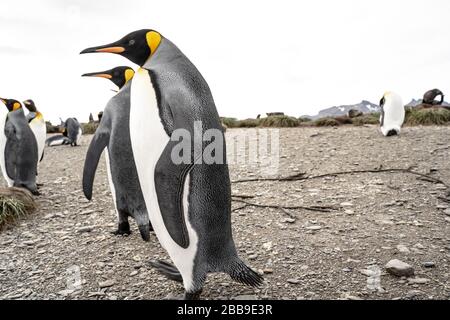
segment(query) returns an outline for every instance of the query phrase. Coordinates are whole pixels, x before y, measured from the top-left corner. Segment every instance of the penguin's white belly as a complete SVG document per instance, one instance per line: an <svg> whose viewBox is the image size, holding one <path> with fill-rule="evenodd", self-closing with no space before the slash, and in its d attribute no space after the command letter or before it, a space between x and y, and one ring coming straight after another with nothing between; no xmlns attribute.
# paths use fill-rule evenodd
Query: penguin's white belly
<svg viewBox="0 0 450 320"><path fill-rule="evenodd" d="M381 128L383 135L387 135L389 131L394 130L400 132L402 126L404 121L405 116L405 112L403 106L396 108L388 108L385 110L383 126Z"/></svg>
<svg viewBox="0 0 450 320"><path fill-rule="evenodd" d="M116 212L118 218L118 212L116 198L117 200L115 187L113 182L112 177L110 165L110 161L108 149L106 147L105 151L105 155L107 171L108 180L110 188L111 193L113 198L114 205Z"/></svg>
<svg viewBox="0 0 450 320"><path fill-rule="evenodd" d="M38 147L38 163L42 158L43 152L44 152L46 137L46 126L44 120L40 120L36 119L30 122L30 127L32 130L36 139Z"/></svg>
<svg viewBox="0 0 450 320"><path fill-rule="evenodd" d="M5 153L6 141L7 139L4 132L6 120L7 118L7 112L0 112L0 166L4 177L6 182L7 182L8 187L12 187L14 183L8 176L7 174L5 160ZM3 108L6 110L6 107Z"/></svg>
<svg viewBox="0 0 450 320"><path fill-rule="evenodd" d="M76 140L77 145L80 145L81 138L82 134L82 130L80 127L77 135Z"/></svg>
<svg viewBox="0 0 450 320"><path fill-rule="evenodd" d="M183 278L185 288L188 289L192 287L192 274L194 262L197 250L198 236L189 221L188 205L189 175L186 179L183 195L183 203L185 219L189 237L189 247L185 249L181 247L172 239L165 226L160 209L156 192L154 174L156 165L162 153L170 139L165 131L160 118L155 92L147 70L141 68L134 76L131 89L130 114L130 135L132 144L132 148L135 160L141 187L148 210L150 220L156 234L162 246L166 249L174 263L180 272Z"/></svg>

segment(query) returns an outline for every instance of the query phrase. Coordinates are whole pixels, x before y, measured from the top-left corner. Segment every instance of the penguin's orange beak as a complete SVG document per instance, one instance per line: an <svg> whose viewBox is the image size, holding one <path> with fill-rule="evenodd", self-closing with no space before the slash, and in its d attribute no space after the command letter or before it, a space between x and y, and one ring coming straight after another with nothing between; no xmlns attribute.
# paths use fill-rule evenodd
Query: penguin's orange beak
<svg viewBox="0 0 450 320"><path fill-rule="evenodd" d="M100 73L87 73L82 75L82 77L98 77L108 79L112 79L112 75L102 72Z"/></svg>
<svg viewBox="0 0 450 320"><path fill-rule="evenodd" d="M114 44L111 44L102 46L87 48L80 52L80 54L91 53L112 53L119 54L125 52L125 48L121 46L118 46Z"/></svg>

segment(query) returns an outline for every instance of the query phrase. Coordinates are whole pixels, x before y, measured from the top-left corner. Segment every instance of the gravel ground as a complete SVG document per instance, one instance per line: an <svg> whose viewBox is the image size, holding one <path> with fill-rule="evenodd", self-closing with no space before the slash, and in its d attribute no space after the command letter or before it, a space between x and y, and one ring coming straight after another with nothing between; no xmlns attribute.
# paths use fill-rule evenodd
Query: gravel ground
<svg viewBox="0 0 450 320"><path fill-rule="evenodd" d="M362 173L302 181L289 182L269 181L233 184L233 194L253 197L246 201L277 206L333 206L339 210L326 212L249 207L233 212L233 225L235 241L241 255L252 267L265 273L265 284L257 290L233 282L225 275L209 275L202 297L208 299L450 299L449 267L450 253L450 203L438 199L446 196L446 187L406 173ZM183 292L182 286L167 280L148 267L149 258L169 259L152 232L151 243L143 243L133 222L133 235L126 237L116 237L111 234L117 224L103 160L97 172L93 202L88 202L81 192L81 177L84 158L91 136L84 136L81 147L61 147L47 148L44 160L40 167L39 182L43 183L37 212L0 233L0 299L158 299ZM280 130L280 161L278 176L286 176L303 172L313 175L342 171L384 168L408 168L440 179L450 184L450 168L448 164L450 127L421 127L405 128L401 137L382 138L375 127L341 127L337 129L301 128ZM398 259L411 265L416 275L409 278L393 276L383 267L392 259ZM231 165L232 180L258 177L261 173L253 164ZM232 129L226 135L242 134L251 136L256 132L252 129ZM234 203L232 208L239 208L242 204Z"/></svg>

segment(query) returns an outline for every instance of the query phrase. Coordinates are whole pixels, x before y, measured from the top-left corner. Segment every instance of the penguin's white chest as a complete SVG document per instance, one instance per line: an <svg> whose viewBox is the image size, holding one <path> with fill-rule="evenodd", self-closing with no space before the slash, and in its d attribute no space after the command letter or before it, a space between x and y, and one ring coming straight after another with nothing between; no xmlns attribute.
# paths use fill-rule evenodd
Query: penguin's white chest
<svg viewBox="0 0 450 320"><path fill-rule="evenodd" d="M7 118L7 112L3 111L1 112L0 113L0 165L4 178L10 188L13 184L13 181L9 178L6 171L5 158L5 151L6 143L7 139L4 132L6 120ZM3 108L6 110L6 107Z"/></svg>
<svg viewBox="0 0 450 320"><path fill-rule="evenodd" d="M402 102L398 103L389 103L384 106L384 118L383 125L381 128L383 135L387 135L390 130L395 130L399 133L404 122L405 116L405 112Z"/></svg>
<svg viewBox="0 0 450 320"><path fill-rule="evenodd" d="M38 148L38 163L41 159L44 151L46 138L46 127L45 123L43 119L35 119L30 122L30 127L33 132L37 142Z"/></svg>
<svg viewBox="0 0 450 320"><path fill-rule="evenodd" d="M186 287L192 286L192 275L193 265L197 249L198 236L189 223L188 204L188 195L189 177L186 179L183 196L183 202L185 218L189 236L190 244L188 248L184 249L174 242L167 230L164 224L158 201L155 185L154 173L156 165L162 153L170 139L164 129L160 116L155 92L148 71L144 69L140 69L134 76L131 88L130 113L130 134L133 153L135 160L141 187L149 214L150 220L157 236L161 244L168 252L171 258L183 277Z"/></svg>

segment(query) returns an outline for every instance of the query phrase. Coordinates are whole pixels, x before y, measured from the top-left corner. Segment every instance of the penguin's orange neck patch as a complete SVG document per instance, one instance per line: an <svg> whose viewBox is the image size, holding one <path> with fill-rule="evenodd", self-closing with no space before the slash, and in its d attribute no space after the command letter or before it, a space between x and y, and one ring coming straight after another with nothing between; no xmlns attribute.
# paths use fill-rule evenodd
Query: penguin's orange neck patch
<svg viewBox="0 0 450 320"><path fill-rule="evenodd" d="M16 101L13 105L13 111L15 111L21 108L21 104L17 102Z"/></svg>
<svg viewBox="0 0 450 320"><path fill-rule="evenodd" d="M34 118L41 120L43 119L43 115L39 112L36 112L36 117Z"/></svg>
<svg viewBox="0 0 450 320"><path fill-rule="evenodd" d="M151 51L150 57L151 56L155 53L161 42L161 36L158 32L152 31L151 31L147 33L146 36L147 43Z"/></svg>

